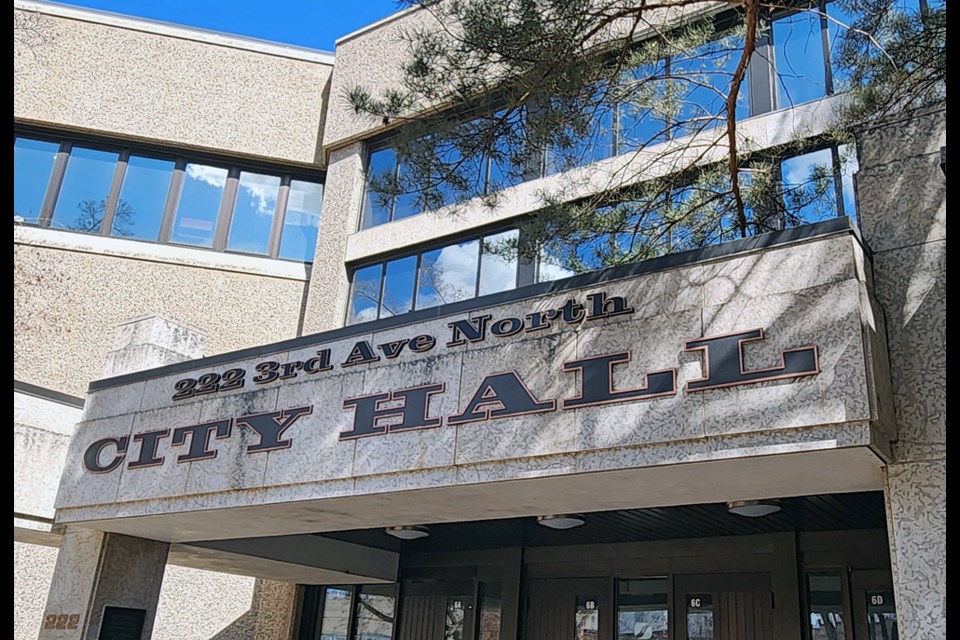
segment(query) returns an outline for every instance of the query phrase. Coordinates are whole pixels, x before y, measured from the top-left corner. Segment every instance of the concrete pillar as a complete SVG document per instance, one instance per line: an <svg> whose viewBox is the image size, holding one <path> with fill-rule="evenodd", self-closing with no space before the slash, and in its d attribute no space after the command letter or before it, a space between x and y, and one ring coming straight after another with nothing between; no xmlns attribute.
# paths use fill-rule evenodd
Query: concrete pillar
<svg viewBox="0 0 960 640"><path fill-rule="evenodd" d="M254 597L257 619L255 640L288 640L293 637L296 609L296 585L291 583L259 579L256 583Z"/></svg>
<svg viewBox="0 0 960 640"><path fill-rule="evenodd" d="M944 460L889 465L887 472L885 492L891 558L898 624L899 637L917 640L939 640L947 637L946 626L946 465Z"/></svg>
<svg viewBox="0 0 960 640"><path fill-rule="evenodd" d="M137 616L142 616L141 638L150 639L169 550L168 543L75 527L65 527L41 624L40 639L97 639L105 616L114 611L110 607L127 608L125 624L138 626ZM115 376L203 356L205 336L197 329L155 315L134 318L118 326L112 350L108 353L102 377Z"/></svg>
<svg viewBox="0 0 960 640"><path fill-rule="evenodd" d="M79 528L67 528L63 535L38 639L98 639L105 613L110 614L112 606L127 609L126 614L142 615L142 628L139 638L150 639L170 544Z"/></svg>
<svg viewBox="0 0 960 640"><path fill-rule="evenodd" d="M106 378L192 359L204 356L205 336L199 329L155 315L145 315L128 320L117 327L112 350L107 354L102 377Z"/></svg>
<svg viewBox="0 0 960 640"><path fill-rule="evenodd" d="M872 249L876 295L885 311L893 399L896 417L896 440L892 447L893 461L886 467L885 498L899 637L921 640L946 638L946 629L946 370L946 180L941 164L941 149L945 146L946 114L944 105L871 126L857 134L860 168L856 178L861 226L865 240Z"/></svg>
<svg viewBox="0 0 960 640"><path fill-rule="evenodd" d="M364 146L361 142L331 151L326 177L324 192L323 217L319 232L316 253L312 267L307 300L304 311L302 334L309 334L335 329L343 326L348 303L349 289L349 280L344 264L344 252L348 236L357 231L364 192Z"/></svg>

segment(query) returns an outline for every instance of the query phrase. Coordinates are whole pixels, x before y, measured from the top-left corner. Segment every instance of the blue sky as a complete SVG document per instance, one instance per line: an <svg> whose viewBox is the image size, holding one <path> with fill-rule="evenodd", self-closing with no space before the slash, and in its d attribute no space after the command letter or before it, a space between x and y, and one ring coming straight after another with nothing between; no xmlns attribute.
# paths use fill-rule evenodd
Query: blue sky
<svg viewBox="0 0 960 640"><path fill-rule="evenodd" d="M396 0L154 0L60 0L61 3L218 31L329 51L333 51L336 39L399 10Z"/></svg>

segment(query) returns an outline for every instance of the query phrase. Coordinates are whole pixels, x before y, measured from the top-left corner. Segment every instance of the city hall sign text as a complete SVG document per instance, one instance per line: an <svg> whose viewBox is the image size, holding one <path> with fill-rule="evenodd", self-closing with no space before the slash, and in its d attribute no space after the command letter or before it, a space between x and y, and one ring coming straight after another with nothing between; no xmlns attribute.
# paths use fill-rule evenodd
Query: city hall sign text
<svg viewBox="0 0 960 640"><path fill-rule="evenodd" d="M352 412L352 428L339 434L340 441L404 431L433 428L604 405L648 400L677 395L677 369L646 370L642 387L622 388L617 384L618 369L635 359L629 348L613 352L596 354L563 362L556 375L569 377L570 391L562 397L545 397L530 387L516 369L487 373L457 412L445 416L431 414L430 399L446 392L446 381L440 380L342 399L342 409ZM84 467L91 473L109 473L125 463L128 470L162 465L167 455L176 455L176 462L192 462L217 458L216 440L230 439L238 428L249 430L245 452L251 454L290 448L295 440L287 431L299 421L315 412L313 404L268 412L227 417L198 424L153 430L97 440L84 451ZM727 334L700 337L683 342L683 351L701 353L702 377L685 383L687 393L819 374L817 346L796 347L780 352L780 362L770 368L748 369L743 362L746 345L764 339L764 330L759 328ZM448 348L547 329L556 322L571 325L634 313L623 297L595 293L587 296L583 305L572 298L559 307L515 317L495 318L488 314L449 323ZM332 371L331 350L325 347L308 360L284 362L266 360L255 365L249 375L245 369L235 368L176 381L172 401L243 388L249 378L255 386ZM436 348L437 340L434 335L422 334L373 345L365 339L355 343L339 367L354 367L397 358L402 352L423 353Z"/></svg>

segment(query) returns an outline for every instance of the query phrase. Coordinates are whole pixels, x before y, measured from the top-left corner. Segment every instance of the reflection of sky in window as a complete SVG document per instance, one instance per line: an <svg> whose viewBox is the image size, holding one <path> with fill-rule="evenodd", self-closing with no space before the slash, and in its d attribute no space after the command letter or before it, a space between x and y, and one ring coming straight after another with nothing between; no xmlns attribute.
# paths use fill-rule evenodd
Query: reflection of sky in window
<svg viewBox="0 0 960 640"><path fill-rule="evenodd" d="M602 91L598 89L593 99L595 103L591 117L590 127L587 134L573 140L573 144L567 149L554 148L549 150L546 161L546 174L548 175L607 158L613 155L613 109L609 100L609 96L603 96Z"/></svg>
<svg viewBox="0 0 960 640"><path fill-rule="evenodd" d="M852 218L857 218L857 208L854 179L854 175L859 169L858 161L855 147L849 145L842 145L838 148L841 164L842 188L842 195L844 207L844 214Z"/></svg>
<svg viewBox="0 0 960 640"><path fill-rule="evenodd" d="M776 80L780 97L779 104L781 108L800 104L823 97L825 93L824 63L820 25L820 16L815 12L801 11L773 22L773 41L775 49Z"/></svg>
<svg viewBox="0 0 960 640"><path fill-rule="evenodd" d="M114 220L111 234L147 240L157 241L170 183L175 165L172 161L130 155L119 196L118 213ZM129 213L122 213L127 209Z"/></svg>
<svg viewBox="0 0 960 640"><path fill-rule="evenodd" d="M312 262L314 257L320 220L323 188L322 184L296 180L292 180L289 189L287 204L278 257Z"/></svg>
<svg viewBox="0 0 960 640"><path fill-rule="evenodd" d="M389 222L392 205L392 198L377 193L368 188L365 197L364 214L362 228L367 228ZM370 153L367 174L369 179L376 177L379 181L388 176L394 176L396 164L395 151L391 148L386 148Z"/></svg>
<svg viewBox="0 0 960 640"><path fill-rule="evenodd" d="M742 42L731 37L706 42L688 55L676 56L671 60L670 75L678 78L674 82L679 94L681 102L679 119L682 125L675 135L689 134L716 124L715 120L725 113L726 99L735 70L739 62ZM736 115L737 120L750 116L746 98L748 94L747 79L745 75L738 96Z"/></svg>
<svg viewBox="0 0 960 640"><path fill-rule="evenodd" d="M229 250L258 254L267 254L271 229L281 180L276 176L240 171L236 202L231 223L227 245Z"/></svg>
<svg viewBox="0 0 960 640"><path fill-rule="evenodd" d="M450 246L422 254L417 299L417 309L432 307L474 297L476 288L477 274L477 263L479 255L479 240L474 240Z"/></svg>
<svg viewBox="0 0 960 640"><path fill-rule="evenodd" d="M185 176L175 220L171 240L177 243L211 247L213 242L213 236L222 196L228 173L226 169L191 163L186 166Z"/></svg>
<svg viewBox="0 0 960 640"><path fill-rule="evenodd" d="M815 186L812 181L816 167L825 167L829 170L832 166L831 149L823 149L784 160L781 164L781 170L784 190L787 195L788 212L792 223L812 222L836 215L836 199L832 189L822 198L812 199Z"/></svg>
<svg viewBox="0 0 960 640"><path fill-rule="evenodd" d="M350 324L369 321L377 318L379 303L380 284L382 265L377 264L357 270L354 274L349 319Z"/></svg>
<svg viewBox="0 0 960 640"><path fill-rule="evenodd" d="M836 0L827 4L827 25L829 37L829 47L831 59L831 65L835 92L843 91L850 88L847 84L847 74L840 71L836 62L838 58L838 51L842 41L848 34L848 28L853 22L853 17L844 8L839 0Z"/></svg>
<svg viewBox="0 0 960 640"><path fill-rule="evenodd" d="M576 275L572 269L562 266L562 257L550 248L542 247L540 255L537 270L537 282L544 282L553 281Z"/></svg>
<svg viewBox="0 0 960 640"><path fill-rule="evenodd" d="M511 165L510 156L509 139L518 139L522 138L521 124L512 119L508 124L511 129L509 135L496 138L493 143L493 148L498 152L503 155L503 159L489 159L489 191L493 191L517 184L521 181L521 176L519 171ZM493 117L498 118L504 117L504 112L499 112Z"/></svg>
<svg viewBox="0 0 960 640"><path fill-rule="evenodd" d="M119 157L118 153L108 152L73 146L68 162L64 178L52 218L51 227L69 229L94 233L99 232L113 176Z"/></svg>
<svg viewBox="0 0 960 640"><path fill-rule="evenodd" d="M393 219L398 220L420 213L422 210L417 201L417 194L413 193L400 193L395 197ZM401 165L398 172L398 176L403 176L404 167Z"/></svg>
<svg viewBox="0 0 960 640"><path fill-rule="evenodd" d="M518 230L511 230L484 238L484 244L479 277L479 295L484 295L512 289L516 287L517 261L516 255L505 255L500 252L494 253L490 249L507 248L502 244L518 237ZM515 254L515 250L510 252Z"/></svg>
<svg viewBox="0 0 960 640"><path fill-rule="evenodd" d="M21 218L26 222L34 223L38 221L42 204L59 144L17 137L14 147L14 215Z"/></svg>
<svg viewBox="0 0 960 640"><path fill-rule="evenodd" d="M666 124L663 114L651 109L649 103L663 99L664 85L662 78L666 68L666 58L625 72L621 80L623 87L623 98L620 105L619 138L619 152L654 144L666 140L664 128ZM660 80L648 81L650 77L662 76Z"/></svg>
<svg viewBox="0 0 960 640"><path fill-rule="evenodd" d="M380 310L380 318L388 317L409 312L413 305L413 293L417 260L415 255L391 261L386 264L383 289Z"/></svg>

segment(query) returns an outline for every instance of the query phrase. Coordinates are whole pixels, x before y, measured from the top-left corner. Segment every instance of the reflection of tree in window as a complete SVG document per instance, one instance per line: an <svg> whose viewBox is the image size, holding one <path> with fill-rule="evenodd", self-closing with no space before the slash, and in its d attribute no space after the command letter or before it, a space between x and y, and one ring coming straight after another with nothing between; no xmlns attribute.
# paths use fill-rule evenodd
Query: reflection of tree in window
<svg viewBox="0 0 960 640"><path fill-rule="evenodd" d="M99 233L106 208L106 200L84 200L77 204L78 215L68 228L72 230L91 233ZM131 228L135 213L132 206L124 200L119 200L116 207L112 227L112 235L127 237L133 234Z"/></svg>

